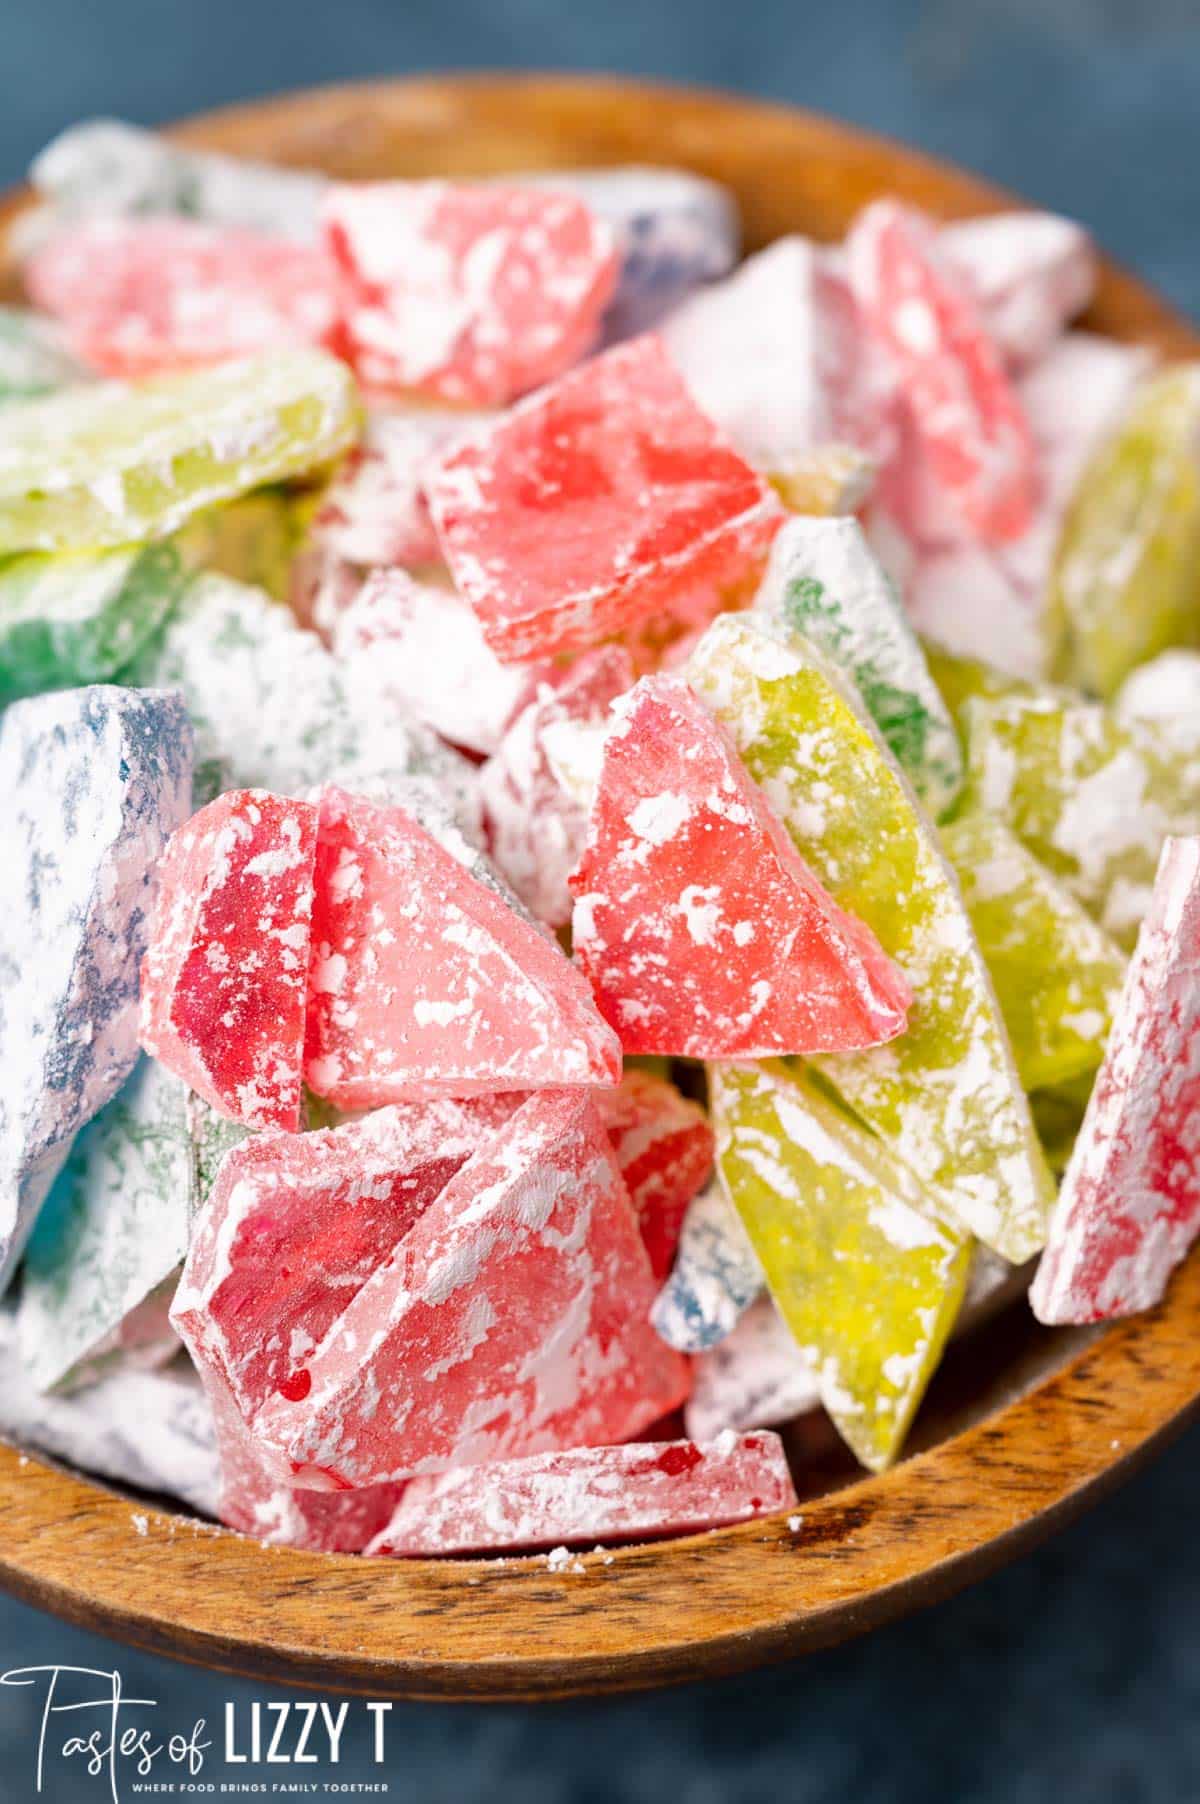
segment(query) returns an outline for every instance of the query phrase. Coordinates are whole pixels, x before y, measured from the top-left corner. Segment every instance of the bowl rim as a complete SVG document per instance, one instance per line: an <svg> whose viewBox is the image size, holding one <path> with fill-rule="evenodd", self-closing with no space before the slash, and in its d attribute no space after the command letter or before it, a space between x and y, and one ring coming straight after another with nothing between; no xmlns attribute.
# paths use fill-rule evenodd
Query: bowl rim
<svg viewBox="0 0 1200 1804"><path fill-rule="evenodd" d="M1135 1470L1200 1414L1200 1260L1178 1270L1162 1306L1101 1330L1045 1333L1046 1372L999 1409L897 1466L802 1504L799 1511L693 1537L582 1554L558 1571L542 1555L498 1561L381 1561L268 1547L225 1529L144 1504L0 1440L0 1586L41 1609L153 1652L233 1673L380 1696L499 1700L614 1692L729 1673L834 1643L943 1597L1037 1543ZM833 222L886 188L949 218L1021 204L965 170L823 116L713 90L588 75L472 73L340 84L208 112L167 129L181 141L297 162L373 118L416 136L427 122L486 133L533 114L553 139L582 120L626 149L652 130L653 148L639 160L712 168L721 141L727 171L793 158L811 174L813 207ZM1097 300L1083 324L1173 356L1198 354L1200 340L1181 315L1133 277L1103 258ZM21 190L0 200L0 239L28 198Z"/></svg>

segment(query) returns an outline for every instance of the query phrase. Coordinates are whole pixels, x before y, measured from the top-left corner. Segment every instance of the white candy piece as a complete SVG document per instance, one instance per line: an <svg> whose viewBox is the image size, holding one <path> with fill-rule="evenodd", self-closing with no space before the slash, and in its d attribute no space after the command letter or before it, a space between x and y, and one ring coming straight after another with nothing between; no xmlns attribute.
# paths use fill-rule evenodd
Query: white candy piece
<svg viewBox="0 0 1200 1804"><path fill-rule="evenodd" d="M765 1288L763 1269L736 1212L715 1176L689 1204L683 1223L675 1266L655 1301L650 1318L658 1336L681 1352L698 1353L715 1345L732 1333L743 1313Z"/></svg>
<svg viewBox="0 0 1200 1804"><path fill-rule="evenodd" d="M746 1310L726 1338L698 1355L693 1368L693 1390L685 1409L685 1425L690 1439L707 1440L722 1432L778 1425L820 1406L820 1386L811 1360L801 1351L769 1294L762 1294Z"/></svg>
<svg viewBox="0 0 1200 1804"><path fill-rule="evenodd" d="M39 696L10 706L0 725L0 787L9 811L0 879L0 1140L0 1291L11 1276L34 1222L77 1132L114 1096L136 1063L139 968L147 937L155 867L168 836L190 813L193 737L182 703L175 694L96 686Z"/></svg>
<svg viewBox="0 0 1200 1804"><path fill-rule="evenodd" d="M1008 361L1015 366L1026 366L1045 354L1067 324L1090 304L1096 286L1097 260L1094 244L1084 229L1073 221L1046 212L1012 211L945 225L938 234L939 245L967 279L992 337Z"/></svg>

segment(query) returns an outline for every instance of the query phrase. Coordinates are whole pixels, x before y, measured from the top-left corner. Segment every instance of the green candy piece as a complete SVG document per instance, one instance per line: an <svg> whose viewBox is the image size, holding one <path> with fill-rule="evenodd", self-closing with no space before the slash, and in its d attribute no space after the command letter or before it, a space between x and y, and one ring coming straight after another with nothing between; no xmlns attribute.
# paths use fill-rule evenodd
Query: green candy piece
<svg viewBox="0 0 1200 1804"><path fill-rule="evenodd" d="M940 1220L931 1199L887 1147L820 1094L802 1071L773 1060L762 1065L716 1065L709 1071L720 1174L764 1269L774 1301L818 1381L822 1401L839 1432L865 1466L878 1471L894 1461L959 1311L971 1257L971 1238Z"/></svg>
<svg viewBox="0 0 1200 1804"><path fill-rule="evenodd" d="M66 349L56 328L42 317L28 310L0 306L0 406L44 396L67 386L88 380L88 374Z"/></svg>
<svg viewBox="0 0 1200 1804"><path fill-rule="evenodd" d="M1002 701L971 700L966 707L968 765L962 810L977 809L1001 819L1123 948L1131 949L1150 897L1161 848L1166 836L1200 833L1200 742L1190 751L1154 721L1119 720L1101 704L1018 697Z"/></svg>
<svg viewBox="0 0 1200 1804"><path fill-rule="evenodd" d="M0 560L0 705L46 691L108 682L136 653L167 616L182 593L187 579L181 556L171 543L94 553L24 554Z"/></svg>
<svg viewBox="0 0 1200 1804"><path fill-rule="evenodd" d="M914 996L907 1032L889 1045L860 1053L822 1056L813 1062L851 1108L931 1190L951 1218L1017 1264L1041 1247L1053 1194L995 995L955 879L936 839L895 762L850 691L801 637L773 637L746 615L726 615L709 627L688 665L687 678L728 727L742 756L812 869L840 905L866 922L909 980Z"/></svg>
<svg viewBox="0 0 1200 1804"><path fill-rule="evenodd" d="M353 378L343 364L319 350L296 349L135 384L99 382L6 408L0 444L0 551L53 550L126 544L167 535L199 511L267 483L302 474L331 460L358 439L362 412Z"/></svg>
<svg viewBox="0 0 1200 1804"><path fill-rule="evenodd" d="M43 1210L27 1249L18 1312L18 1330L23 1360L39 1389L66 1387L95 1376L105 1356L160 1339L166 1322L160 1292L169 1287L186 1251L191 1204L207 1193L214 1171L210 1149L218 1136L225 1148L248 1131L227 1121L214 1128L214 1113L161 1065L143 1057L123 1089L81 1134Z"/></svg>
<svg viewBox="0 0 1200 1804"><path fill-rule="evenodd" d="M776 536L764 580L754 605L755 611L806 637L852 680L877 727L922 800L935 816L941 816L953 801L962 783L963 759L957 731L886 572L870 548L855 518L799 518L788 522Z"/></svg>
<svg viewBox="0 0 1200 1804"><path fill-rule="evenodd" d="M1107 699L1132 669L1170 646L1200 644L1200 363L1169 368L1142 387L1117 430L1097 449L1081 475L1056 548L1048 592L1048 616L1052 641L1051 673Z"/></svg>
<svg viewBox="0 0 1200 1804"><path fill-rule="evenodd" d="M1075 899L999 820L976 812L942 829L942 845L958 876L966 906L998 996L1021 1080L1027 1090L1047 1088L1099 1069L1125 971L1125 956Z"/></svg>

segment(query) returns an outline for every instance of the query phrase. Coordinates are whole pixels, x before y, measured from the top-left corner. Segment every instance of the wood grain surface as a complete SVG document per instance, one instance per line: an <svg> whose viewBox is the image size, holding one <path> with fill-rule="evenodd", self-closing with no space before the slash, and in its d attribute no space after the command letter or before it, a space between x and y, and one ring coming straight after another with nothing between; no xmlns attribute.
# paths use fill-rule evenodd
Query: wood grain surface
<svg viewBox="0 0 1200 1804"><path fill-rule="evenodd" d="M150 1650L229 1671L376 1695L477 1699L546 1697L622 1690L732 1671L838 1641L954 1591L1058 1527L1200 1413L1200 1261L1179 1271L1162 1308L1101 1332L1043 1331L1021 1307L953 1348L919 1416L909 1457L887 1475L856 1479L831 1434L814 1419L793 1430L789 1444L803 1498L798 1529L783 1518L684 1540L581 1556L577 1569L551 1573L545 1560L382 1562L275 1549L114 1492L0 1443L0 1582L29 1603ZM897 192L947 218L998 209L1013 200L969 174L815 116L713 94L582 78L467 77L325 89L210 115L175 128L179 140L347 176L477 174L600 163L683 164L727 184L738 194L750 249L790 229L832 239L873 195ZM1176 355L1196 355L1199 341L1183 319L1133 278L1106 263L1090 327ZM26 201L18 194L0 205L0 229ZM0 286L13 293L16 278L0 256Z"/></svg>

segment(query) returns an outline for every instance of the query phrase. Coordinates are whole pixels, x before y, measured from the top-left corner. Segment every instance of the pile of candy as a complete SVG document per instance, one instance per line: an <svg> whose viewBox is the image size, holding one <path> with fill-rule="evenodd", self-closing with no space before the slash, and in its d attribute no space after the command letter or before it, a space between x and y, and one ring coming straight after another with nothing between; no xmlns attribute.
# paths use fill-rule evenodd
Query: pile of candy
<svg viewBox="0 0 1200 1804"><path fill-rule="evenodd" d="M1200 368L1152 369L1145 353L1069 328L1095 282L1087 235L1061 219L1020 213L944 226L893 200L868 205L838 248L790 236L740 263L729 196L687 173L628 168L485 182L335 182L189 152L133 128L101 123L69 132L39 158L18 245L30 306L0 316L0 786L11 799L0 895L0 1429L276 1543L398 1557L565 1548L694 1531L795 1508L779 1426L818 1406L867 1468L894 1461L948 1339L1016 1287L1044 1322L1092 1322L1155 1304L1200 1224Z"/></svg>

